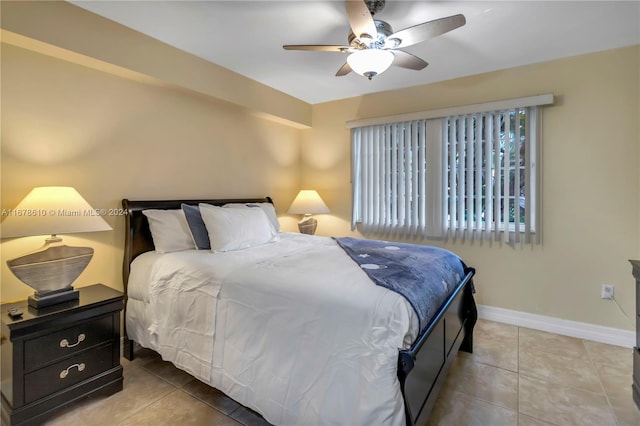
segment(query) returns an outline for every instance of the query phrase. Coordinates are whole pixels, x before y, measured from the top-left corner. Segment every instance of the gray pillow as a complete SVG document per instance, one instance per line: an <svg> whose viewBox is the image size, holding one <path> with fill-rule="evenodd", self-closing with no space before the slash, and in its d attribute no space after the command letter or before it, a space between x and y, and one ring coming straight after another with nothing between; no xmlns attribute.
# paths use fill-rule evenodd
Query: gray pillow
<svg viewBox="0 0 640 426"><path fill-rule="evenodd" d="M209 250L211 247L208 232L201 215L199 207L182 203L181 207L184 213L190 230L197 249L201 250L205 249Z"/></svg>

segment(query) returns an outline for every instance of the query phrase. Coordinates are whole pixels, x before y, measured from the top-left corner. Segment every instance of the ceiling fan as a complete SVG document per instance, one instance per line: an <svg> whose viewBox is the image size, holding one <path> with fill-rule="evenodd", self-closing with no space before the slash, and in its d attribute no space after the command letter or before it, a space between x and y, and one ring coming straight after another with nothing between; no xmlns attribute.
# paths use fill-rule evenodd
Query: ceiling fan
<svg viewBox="0 0 640 426"><path fill-rule="evenodd" d="M351 29L348 38L348 45L284 45L283 48L287 50L318 51L349 53L346 63L337 71L336 76L343 76L353 71L366 77L370 80L375 76L385 71L391 64L408 69L417 70L423 69L429 64L417 56L400 49L424 41L463 26L466 22L465 16L459 14L426 22L395 32L387 22L372 18L385 7L385 0L345 0L348 18Z"/></svg>

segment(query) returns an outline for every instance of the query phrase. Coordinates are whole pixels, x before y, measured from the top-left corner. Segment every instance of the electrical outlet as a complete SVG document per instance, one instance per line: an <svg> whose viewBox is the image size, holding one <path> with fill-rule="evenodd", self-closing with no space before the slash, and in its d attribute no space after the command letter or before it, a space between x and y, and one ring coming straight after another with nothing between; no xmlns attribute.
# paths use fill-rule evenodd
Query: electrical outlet
<svg viewBox="0 0 640 426"><path fill-rule="evenodd" d="M604 299L613 299L614 297L614 287L613 285L603 284L602 287L601 294L601 298Z"/></svg>

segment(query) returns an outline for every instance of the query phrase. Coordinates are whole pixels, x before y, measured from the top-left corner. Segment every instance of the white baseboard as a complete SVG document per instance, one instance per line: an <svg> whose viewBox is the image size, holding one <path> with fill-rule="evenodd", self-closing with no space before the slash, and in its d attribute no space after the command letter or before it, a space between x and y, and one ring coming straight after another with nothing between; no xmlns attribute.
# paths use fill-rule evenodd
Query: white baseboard
<svg viewBox="0 0 640 426"><path fill-rule="evenodd" d="M533 329L572 337L604 343L628 348L632 348L636 342L636 336L634 331L620 329L567 320L557 318L482 305L477 306L479 318Z"/></svg>

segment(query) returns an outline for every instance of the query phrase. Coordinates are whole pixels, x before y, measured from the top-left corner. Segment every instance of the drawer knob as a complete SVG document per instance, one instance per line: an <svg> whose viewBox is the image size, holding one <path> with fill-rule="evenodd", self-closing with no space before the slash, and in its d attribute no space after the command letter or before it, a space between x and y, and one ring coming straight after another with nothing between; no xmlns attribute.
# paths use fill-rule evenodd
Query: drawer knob
<svg viewBox="0 0 640 426"><path fill-rule="evenodd" d="M84 341L86 337L84 333L81 333L78 337L78 338L77 342L73 344L69 344L69 341L66 339L62 339L59 344L61 348L72 348L78 345L83 341Z"/></svg>
<svg viewBox="0 0 640 426"><path fill-rule="evenodd" d="M69 370L73 368L73 367L77 367L78 371L80 372L84 370L85 369L85 365L86 364L82 363L77 364L77 363L68 367L60 372L59 377L62 379L66 378L69 373Z"/></svg>

